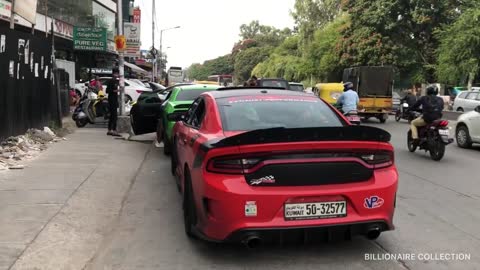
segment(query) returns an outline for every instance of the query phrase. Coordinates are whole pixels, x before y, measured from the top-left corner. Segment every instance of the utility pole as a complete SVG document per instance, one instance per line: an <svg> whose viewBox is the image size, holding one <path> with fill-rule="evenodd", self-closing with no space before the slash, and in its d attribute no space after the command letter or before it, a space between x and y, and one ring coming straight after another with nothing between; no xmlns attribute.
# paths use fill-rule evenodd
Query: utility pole
<svg viewBox="0 0 480 270"><path fill-rule="evenodd" d="M14 9L15 11L15 1L17 0L12 0L11 12L10 25L10 29L14 30L15 21L15 17L14 19L15 14Z"/></svg>
<svg viewBox="0 0 480 270"><path fill-rule="evenodd" d="M163 80L163 30L161 30L160 33L160 53L159 51L160 58L160 62L159 66L160 70L160 80Z"/></svg>
<svg viewBox="0 0 480 270"><path fill-rule="evenodd" d="M157 71L157 64L156 66L157 57L155 51L155 17L156 13L155 8L155 0L152 0L152 55L153 59L152 74L152 81L156 83L155 78Z"/></svg>
<svg viewBox="0 0 480 270"><path fill-rule="evenodd" d="M125 88L124 67L124 54L123 52L119 52L119 57L118 61L119 65L120 93L120 116L126 115L125 114ZM117 18L118 24L117 29L118 27L117 33L119 35L123 35L123 13L122 3L121 1L117 1Z"/></svg>

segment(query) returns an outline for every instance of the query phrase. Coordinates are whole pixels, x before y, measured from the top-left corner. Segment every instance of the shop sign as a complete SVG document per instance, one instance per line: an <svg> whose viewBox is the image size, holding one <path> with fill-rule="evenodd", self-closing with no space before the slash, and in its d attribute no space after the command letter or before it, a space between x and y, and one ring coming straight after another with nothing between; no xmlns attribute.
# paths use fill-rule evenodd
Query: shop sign
<svg viewBox="0 0 480 270"><path fill-rule="evenodd" d="M107 32L105 28L85 27L74 27L73 41L74 41L74 50L95 51L106 51L107 47Z"/></svg>

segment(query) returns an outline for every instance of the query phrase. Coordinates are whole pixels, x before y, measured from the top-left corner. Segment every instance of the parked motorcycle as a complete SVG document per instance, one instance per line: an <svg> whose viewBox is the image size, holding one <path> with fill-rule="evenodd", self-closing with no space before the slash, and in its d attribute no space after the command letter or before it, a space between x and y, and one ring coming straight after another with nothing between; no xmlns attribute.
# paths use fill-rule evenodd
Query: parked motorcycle
<svg viewBox="0 0 480 270"><path fill-rule="evenodd" d="M407 120L409 124L412 120L416 119L415 118L415 112L410 111L409 108L409 104L404 101L403 101L400 107L397 111L395 115L395 119L398 123L401 119Z"/></svg>
<svg viewBox="0 0 480 270"><path fill-rule="evenodd" d="M429 152L432 160L438 161L442 159L445 153L446 145L450 144L454 141L453 138L448 138L450 137L448 125L450 123L446 120L437 120L423 127L418 127L419 141L418 145L414 144L412 136L411 130L408 131L407 139L408 149L411 152L415 152L417 148L424 150ZM418 112L414 112L415 118L420 117L422 115Z"/></svg>
<svg viewBox="0 0 480 270"><path fill-rule="evenodd" d="M80 100L79 104L73 113L72 118L75 122L77 127L85 127L88 123L93 124L101 120L96 119L102 116L104 120L109 118L108 102L103 91L99 91L98 93L95 93L95 89L91 87L86 84L87 87L83 95Z"/></svg>
<svg viewBox="0 0 480 270"><path fill-rule="evenodd" d="M344 113L344 116L354 125L359 125L361 124L361 120L359 116L358 117L358 112L355 110L354 110Z"/></svg>

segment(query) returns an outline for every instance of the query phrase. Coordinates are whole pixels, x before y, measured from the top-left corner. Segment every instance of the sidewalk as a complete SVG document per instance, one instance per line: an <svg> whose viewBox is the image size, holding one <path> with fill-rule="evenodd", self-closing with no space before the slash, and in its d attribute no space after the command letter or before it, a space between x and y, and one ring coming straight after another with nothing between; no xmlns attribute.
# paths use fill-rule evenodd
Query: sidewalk
<svg viewBox="0 0 480 270"><path fill-rule="evenodd" d="M106 129L86 128L79 129L65 141L53 145L37 159L27 164L25 170L0 172L0 269L82 269L93 256L102 240L116 220L121 209L125 198L147 154L152 147L151 142L135 142L116 139L106 135Z"/></svg>

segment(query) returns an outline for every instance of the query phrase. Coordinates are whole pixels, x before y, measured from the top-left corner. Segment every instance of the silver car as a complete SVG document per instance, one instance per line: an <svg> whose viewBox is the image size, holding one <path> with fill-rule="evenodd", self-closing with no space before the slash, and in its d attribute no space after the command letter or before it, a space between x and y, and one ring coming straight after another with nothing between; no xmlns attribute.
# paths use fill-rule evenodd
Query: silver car
<svg viewBox="0 0 480 270"><path fill-rule="evenodd" d="M480 105L480 91L476 90L472 91L465 91L460 93L455 99L453 106L453 110L459 112L468 112L473 111L476 107Z"/></svg>

